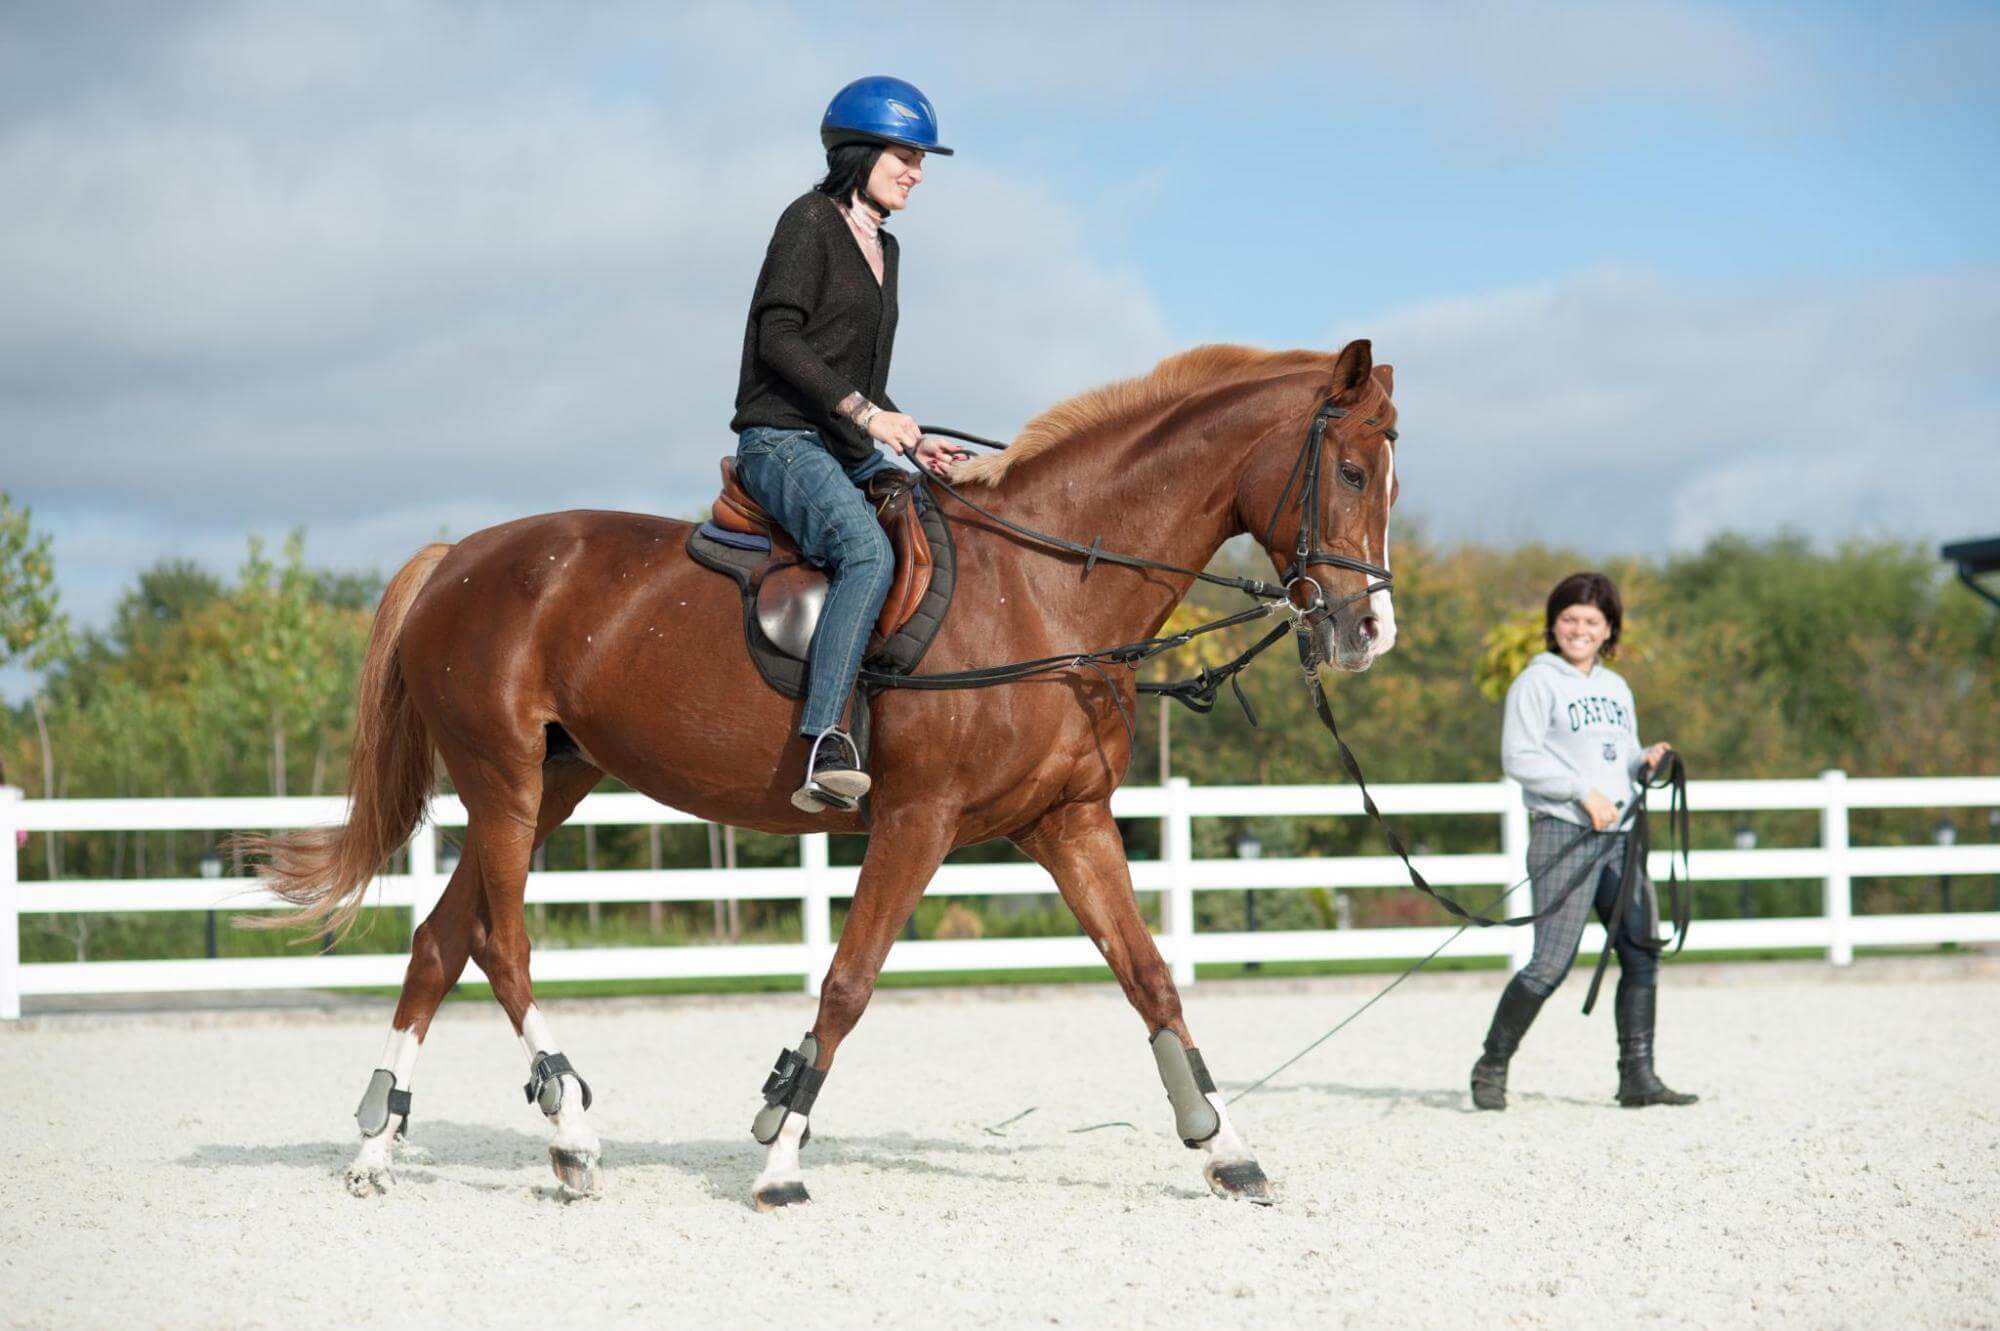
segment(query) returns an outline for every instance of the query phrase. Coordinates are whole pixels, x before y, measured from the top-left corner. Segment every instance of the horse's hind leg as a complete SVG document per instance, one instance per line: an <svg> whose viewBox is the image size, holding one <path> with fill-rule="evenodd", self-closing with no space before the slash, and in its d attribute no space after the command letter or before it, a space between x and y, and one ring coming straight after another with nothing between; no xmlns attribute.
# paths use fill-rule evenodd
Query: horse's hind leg
<svg viewBox="0 0 2000 1331"><path fill-rule="evenodd" d="M534 1003L524 911L525 886L533 851L562 823L604 774L579 758L551 760L497 799L476 797L460 788L469 812L468 842L479 854L487 927L472 952L525 1046L529 1070L526 1098L543 1111L553 1130L549 1151L552 1167L564 1185L580 1193L601 1191L601 1144L587 1117L592 1091L570 1064L548 1021Z"/></svg>
<svg viewBox="0 0 2000 1331"><path fill-rule="evenodd" d="M1204 1177L1218 1196L1270 1203L1270 1186L1249 1148L1231 1124L1223 1102L1185 1024L1177 988L1137 905L1122 844L1106 803L1063 805L1044 815L1029 831L1013 839L1052 874L1067 904L1104 956L1129 1000L1146 1024L1153 1054L1176 1116L1176 1133L1187 1146L1205 1151Z"/></svg>
<svg viewBox="0 0 2000 1331"><path fill-rule="evenodd" d="M392 1145L405 1140L411 1111L412 1076L419 1051L439 1004L458 979L484 925L479 918L480 892L476 853L467 848L433 911L415 931L410 961L387 1043L356 1116L362 1138L359 1153L345 1174L347 1188L359 1197L381 1194L391 1181Z"/></svg>
<svg viewBox="0 0 2000 1331"><path fill-rule="evenodd" d="M761 1211L809 1202L801 1173L800 1152L809 1134L808 1115L840 1044L853 1029L869 1001L887 954L951 845L951 829L932 812L918 813L878 809L853 901L823 987L816 1020L797 1051L784 1050L764 1088L765 1104L753 1120L752 1137L767 1148L765 1167L753 1183L753 1202Z"/></svg>

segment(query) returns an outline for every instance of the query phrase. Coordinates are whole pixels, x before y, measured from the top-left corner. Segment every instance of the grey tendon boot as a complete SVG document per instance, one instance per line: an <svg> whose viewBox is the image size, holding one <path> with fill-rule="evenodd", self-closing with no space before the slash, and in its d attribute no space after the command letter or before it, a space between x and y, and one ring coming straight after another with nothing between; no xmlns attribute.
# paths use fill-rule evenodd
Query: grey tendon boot
<svg viewBox="0 0 2000 1331"><path fill-rule="evenodd" d="M1615 995L1615 1012L1620 1048L1618 1102L1623 1107L1644 1107L1654 1105L1688 1105L1696 1102L1699 1096L1674 1091L1660 1080L1653 1069L1653 1051L1657 988L1653 985L1631 984L1622 976Z"/></svg>
<svg viewBox="0 0 2000 1331"><path fill-rule="evenodd" d="M1520 1042L1542 1007L1546 997L1530 990L1518 974L1510 980L1499 1001L1485 1040L1483 1056L1474 1064L1471 1074L1471 1094L1476 1109L1497 1111L1506 1109L1506 1088L1509 1063Z"/></svg>

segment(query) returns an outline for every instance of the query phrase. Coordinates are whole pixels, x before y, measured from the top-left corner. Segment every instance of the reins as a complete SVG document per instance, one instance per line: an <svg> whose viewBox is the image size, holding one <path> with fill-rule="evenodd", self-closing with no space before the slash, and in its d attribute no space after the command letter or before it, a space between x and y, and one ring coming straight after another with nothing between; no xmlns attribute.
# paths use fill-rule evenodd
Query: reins
<svg viewBox="0 0 2000 1331"><path fill-rule="evenodd" d="M861 681L870 687L939 690L991 687L1067 669L1091 669L1107 680L1110 665L1132 668L1208 634L1280 613L1288 617L1228 663L1183 680L1135 685L1138 692L1172 698L1200 714L1212 711L1223 684L1228 683L1253 727L1259 722L1236 677L1289 631L1293 632L1315 714L1334 742L1343 767L1360 792L1364 809L1403 866L1411 884L1468 927L1524 927L1551 916L1581 884L1573 882L1544 910L1497 918L1469 908L1432 886L1411 862L1406 845L1374 801L1359 762L1340 733L1329 699L1319 680L1313 634L1318 624L1347 604L1393 585L1389 570L1319 548L1318 499L1323 438L1329 422L1349 413L1329 400L1316 411L1303 446L1265 528L1267 547L1296 485L1302 514L1296 555L1281 587L1256 579L1230 578L1104 549L1097 539L1088 546L1014 523L973 502L944 479L922 473L919 484L936 487L997 526L1040 545L1086 558L1085 577L1098 562L1175 573L1259 597L1258 606L1172 634L1106 648L959 671L917 676L862 671ZM1584 1009L1591 1010L1615 939L1636 890L1634 867L1643 865L1651 844L1643 791L1618 821L1635 824L1627 846L1625 881ZM1320 564L1352 569L1378 580L1332 606L1306 568ZM1684 865L1688 835L1684 771L1678 755L1669 751L1660 782L1647 778L1649 788L1671 783L1675 824ZM1684 942L1689 915L1675 873L1669 872L1678 945ZM924 426L922 431L1002 450L1004 443L956 430ZM1313 603L1300 607L1289 592L1301 582L1313 585ZM1129 734L1134 725L1115 689L1113 695Z"/></svg>
<svg viewBox="0 0 2000 1331"><path fill-rule="evenodd" d="M1329 422L1349 412L1329 400L1316 411L1305 442L1274 507L1263 541L1267 549L1295 485L1299 486L1300 532L1294 561L1280 586L1256 579L1232 578L1107 550L1095 538L1088 546L1017 524L972 501L943 478L920 472L919 484L933 486L1002 529L1046 547L1085 557L1084 577L1099 563L1174 573L1259 598L1255 607L1172 634L1102 649L919 677L862 671L861 682L872 687L938 690L989 687L1071 668L1090 668L1108 681L1108 665L1134 667L1202 636L1280 613L1288 617L1228 663L1180 681L1135 684L1138 692L1172 698L1198 713L1213 711L1221 686L1227 682L1253 727L1259 722L1236 677L1289 631L1294 634L1315 714L1334 741L1343 766L1361 794L1363 807L1403 866L1411 883L1462 923L1444 941L1300 1052L1230 1098L1229 1104L1253 1092L1325 1042L1437 956L1470 927L1525 927L1552 916L1585 884L1589 863L1542 910L1510 916L1486 914L1530 878L1515 881L1477 911L1434 888L1412 864L1406 845L1375 803L1359 763L1341 734L1328 697L1319 679L1312 635L1318 624L1347 605L1394 584L1388 569L1319 548L1319 494L1324 435ZM1684 946L1690 922L1689 900L1681 892L1681 872L1688 871L1689 824L1684 763L1677 751L1670 750L1641 776L1639 792L1607 833L1629 825L1619 891L1582 1011L1592 1012L1609 959L1628 915L1636 906L1641 878L1653 844L1645 794L1651 789L1671 788L1669 826L1675 840L1668 881L1676 954ZM1322 587L1305 571L1314 564L1360 571L1372 580L1363 590L1329 606ZM921 425L921 431L999 450L1007 444L954 429ZM1302 607L1291 598L1291 589L1303 582L1313 586L1314 601ZM1557 856L1558 864L1596 830L1586 824ZM1133 723L1115 689L1111 690L1129 734ZM1664 952L1656 937L1641 946Z"/></svg>
<svg viewBox="0 0 2000 1331"><path fill-rule="evenodd" d="M1669 858L1669 885L1675 929L1674 952L1684 945L1689 925L1688 911L1681 892L1675 856L1685 868L1689 844L1685 768L1679 753L1671 750L1642 777L1640 792L1606 834L1613 834L1630 823L1621 871L1620 894L1607 928L1605 940L1582 1011L1588 1015L1593 1009L1603 975L1628 909L1638 896L1639 870L1646 864L1652 845L1645 791L1671 786L1669 825L1676 842ZM1255 1092L1336 1035L1383 998L1438 957L1470 928L1479 927L1480 916L1467 915L1462 923L1426 955L1410 965L1333 1026L1276 1067L1232 1095L1226 1103L1231 1105ZM1595 859L1581 865L1545 911L1528 916L1485 923L1516 924L1543 918L1560 908L1589 878ZM1558 865L1596 830L1588 825L1581 827L1553 859ZM1482 912L1498 905L1532 878L1532 873L1508 885L1481 908ZM1648 946L1657 953L1666 949L1655 940L1649 939ZM1383 829L1394 845L1394 834L1383 824Z"/></svg>

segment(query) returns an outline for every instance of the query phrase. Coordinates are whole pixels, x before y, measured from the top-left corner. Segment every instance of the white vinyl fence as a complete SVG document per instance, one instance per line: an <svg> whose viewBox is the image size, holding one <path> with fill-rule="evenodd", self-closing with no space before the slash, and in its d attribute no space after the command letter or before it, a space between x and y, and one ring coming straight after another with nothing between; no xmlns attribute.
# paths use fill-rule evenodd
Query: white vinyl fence
<svg viewBox="0 0 2000 1331"><path fill-rule="evenodd" d="M21 996L399 985L407 958L401 955L344 955L22 964L18 917L35 913L270 909L282 904L240 878L20 881L17 831L280 829L334 822L345 816L341 798L247 798L30 801L0 786L0 1019L19 1017ZM1851 808L2000 807L2000 778L1851 779L1832 770L1817 779L1691 782L1689 803L1696 812L1806 810L1819 813L1820 843L1815 847L1696 851L1691 868L1698 881L1817 880L1823 884L1822 912L1800 918L1696 920L1688 950L1815 947L1835 965L1847 965L1857 945L2000 942L2000 912L1854 916L1851 895L1853 878L2000 875L2000 844L1857 847L1847 835ZM1179 983L1193 982L1196 963L1416 958L1436 947L1452 930L1438 927L1206 932L1196 929L1195 893L1255 889L1368 889L1406 885L1401 865L1389 854L1331 858L1196 858L1192 824L1199 818L1361 815L1360 795L1353 786L1193 787L1178 778L1163 787L1123 789L1112 803L1120 819L1160 819L1162 856L1131 864L1137 890L1165 894L1159 943ZM857 869L829 866L826 835L803 837L799 867L535 873L527 886L529 903L796 900L803 905L800 942L537 950L536 980L796 975L814 992L832 954L832 901L853 894ZM1500 822L1500 853L1416 856L1415 863L1432 883L1478 903L1525 874L1527 823L1517 788L1505 781L1479 784L1415 784L1374 788L1386 815L1484 815ZM887 960L892 972L1100 966L1093 943L1080 937L900 942ZM411 907L421 920L443 889L437 827L463 826L465 811L454 798L440 798L411 841L411 873L386 875L371 889L370 904ZM950 895L1048 893L1054 886L1039 866L1007 864L943 866L929 890ZM699 821L632 793L588 796L569 821L576 825L685 824ZM1451 953L1527 960L1528 930L1469 930ZM1583 944L1587 954L1603 943L1594 923ZM1654 871L1664 878L1665 856L1656 852ZM1524 909L1525 887L1508 904Z"/></svg>

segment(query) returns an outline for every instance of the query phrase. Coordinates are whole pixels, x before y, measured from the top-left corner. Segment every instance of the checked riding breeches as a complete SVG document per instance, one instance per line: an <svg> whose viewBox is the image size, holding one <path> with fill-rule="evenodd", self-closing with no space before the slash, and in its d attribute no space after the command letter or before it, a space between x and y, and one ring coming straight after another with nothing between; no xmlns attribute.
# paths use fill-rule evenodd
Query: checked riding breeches
<svg viewBox="0 0 2000 1331"><path fill-rule="evenodd" d="M1608 926L1620 891L1627 832L1598 832L1545 814L1531 819L1528 859L1535 911L1546 910L1571 884L1578 884L1555 913L1535 924L1533 957L1519 975L1523 986L1544 997L1554 992L1571 968L1591 909ZM1649 987L1657 984L1658 956L1654 941L1658 915L1654 888L1642 865L1638 894L1614 941L1623 983Z"/></svg>

